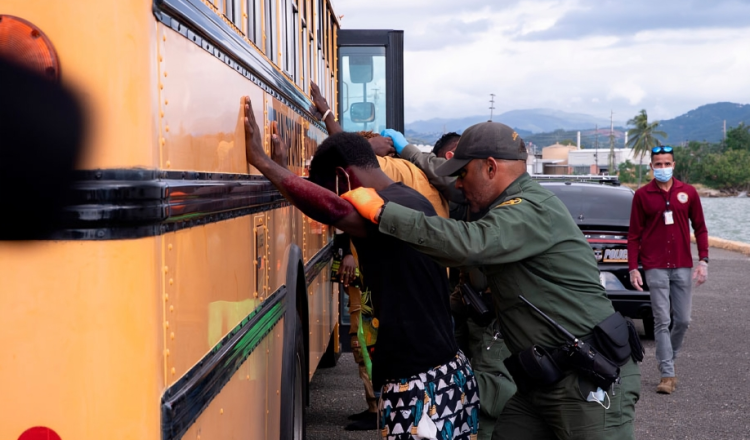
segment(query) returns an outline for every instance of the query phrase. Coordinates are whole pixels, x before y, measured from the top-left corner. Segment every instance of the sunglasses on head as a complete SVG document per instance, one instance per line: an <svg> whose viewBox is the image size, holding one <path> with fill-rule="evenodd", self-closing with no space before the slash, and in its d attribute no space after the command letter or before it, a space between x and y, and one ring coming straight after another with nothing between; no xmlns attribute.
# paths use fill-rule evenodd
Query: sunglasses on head
<svg viewBox="0 0 750 440"><path fill-rule="evenodd" d="M671 146L657 146L653 148L652 147L651 153L653 154L668 153L673 153L673 147Z"/></svg>

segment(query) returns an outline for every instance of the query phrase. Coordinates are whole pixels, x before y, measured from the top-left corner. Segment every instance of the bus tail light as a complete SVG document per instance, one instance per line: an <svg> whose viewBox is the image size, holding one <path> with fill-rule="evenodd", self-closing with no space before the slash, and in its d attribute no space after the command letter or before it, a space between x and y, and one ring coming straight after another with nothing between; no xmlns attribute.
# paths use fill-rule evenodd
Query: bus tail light
<svg viewBox="0 0 750 440"><path fill-rule="evenodd" d="M58 57L52 44L45 34L37 27L31 23L20 18L8 15L0 15L0 57L8 60L40 74L45 77L55 81L59 80L60 70Z"/></svg>

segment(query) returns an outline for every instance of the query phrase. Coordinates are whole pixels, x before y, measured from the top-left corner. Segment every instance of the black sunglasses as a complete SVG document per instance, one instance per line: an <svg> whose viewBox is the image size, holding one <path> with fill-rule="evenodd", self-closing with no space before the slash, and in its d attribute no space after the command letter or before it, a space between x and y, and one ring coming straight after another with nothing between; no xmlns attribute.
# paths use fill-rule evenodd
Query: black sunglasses
<svg viewBox="0 0 750 440"><path fill-rule="evenodd" d="M673 147L671 146L656 146L651 149L651 153L653 154L668 153L673 153Z"/></svg>

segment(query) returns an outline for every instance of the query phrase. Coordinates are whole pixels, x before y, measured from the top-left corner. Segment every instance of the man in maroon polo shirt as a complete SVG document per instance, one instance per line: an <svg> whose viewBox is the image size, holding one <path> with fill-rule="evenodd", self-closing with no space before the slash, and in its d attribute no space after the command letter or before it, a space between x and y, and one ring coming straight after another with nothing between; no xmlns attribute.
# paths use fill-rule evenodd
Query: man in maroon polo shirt
<svg viewBox="0 0 750 440"><path fill-rule="evenodd" d="M655 327L656 356L662 379L657 387L657 393L670 394L675 390L677 380L675 374L674 363L691 320L691 270L693 263L691 252L689 220L692 224L697 243L700 260L692 276L698 286L706 282L708 261L708 236L700 199L694 187L673 178L674 162L673 148L669 146L656 146L651 151L651 166L655 179L635 192L633 199L628 240L628 258L631 285L642 291L643 280L637 266L640 259L650 291ZM674 318L673 327L670 333L670 307Z"/></svg>

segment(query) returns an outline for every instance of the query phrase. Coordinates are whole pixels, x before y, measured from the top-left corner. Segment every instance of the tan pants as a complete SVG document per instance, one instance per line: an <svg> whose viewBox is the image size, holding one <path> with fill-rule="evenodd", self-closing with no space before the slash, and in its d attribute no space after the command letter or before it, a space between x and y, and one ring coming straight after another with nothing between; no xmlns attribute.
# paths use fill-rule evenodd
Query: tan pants
<svg viewBox="0 0 750 440"><path fill-rule="evenodd" d="M357 335L361 310L361 293L359 289L355 287L350 286L346 288L349 296L350 329L349 332L352 350L354 358L358 365L359 375L364 384L367 404L369 412L377 412L378 404L371 381L367 373L366 368L362 354L362 348L358 339Z"/></svg>

